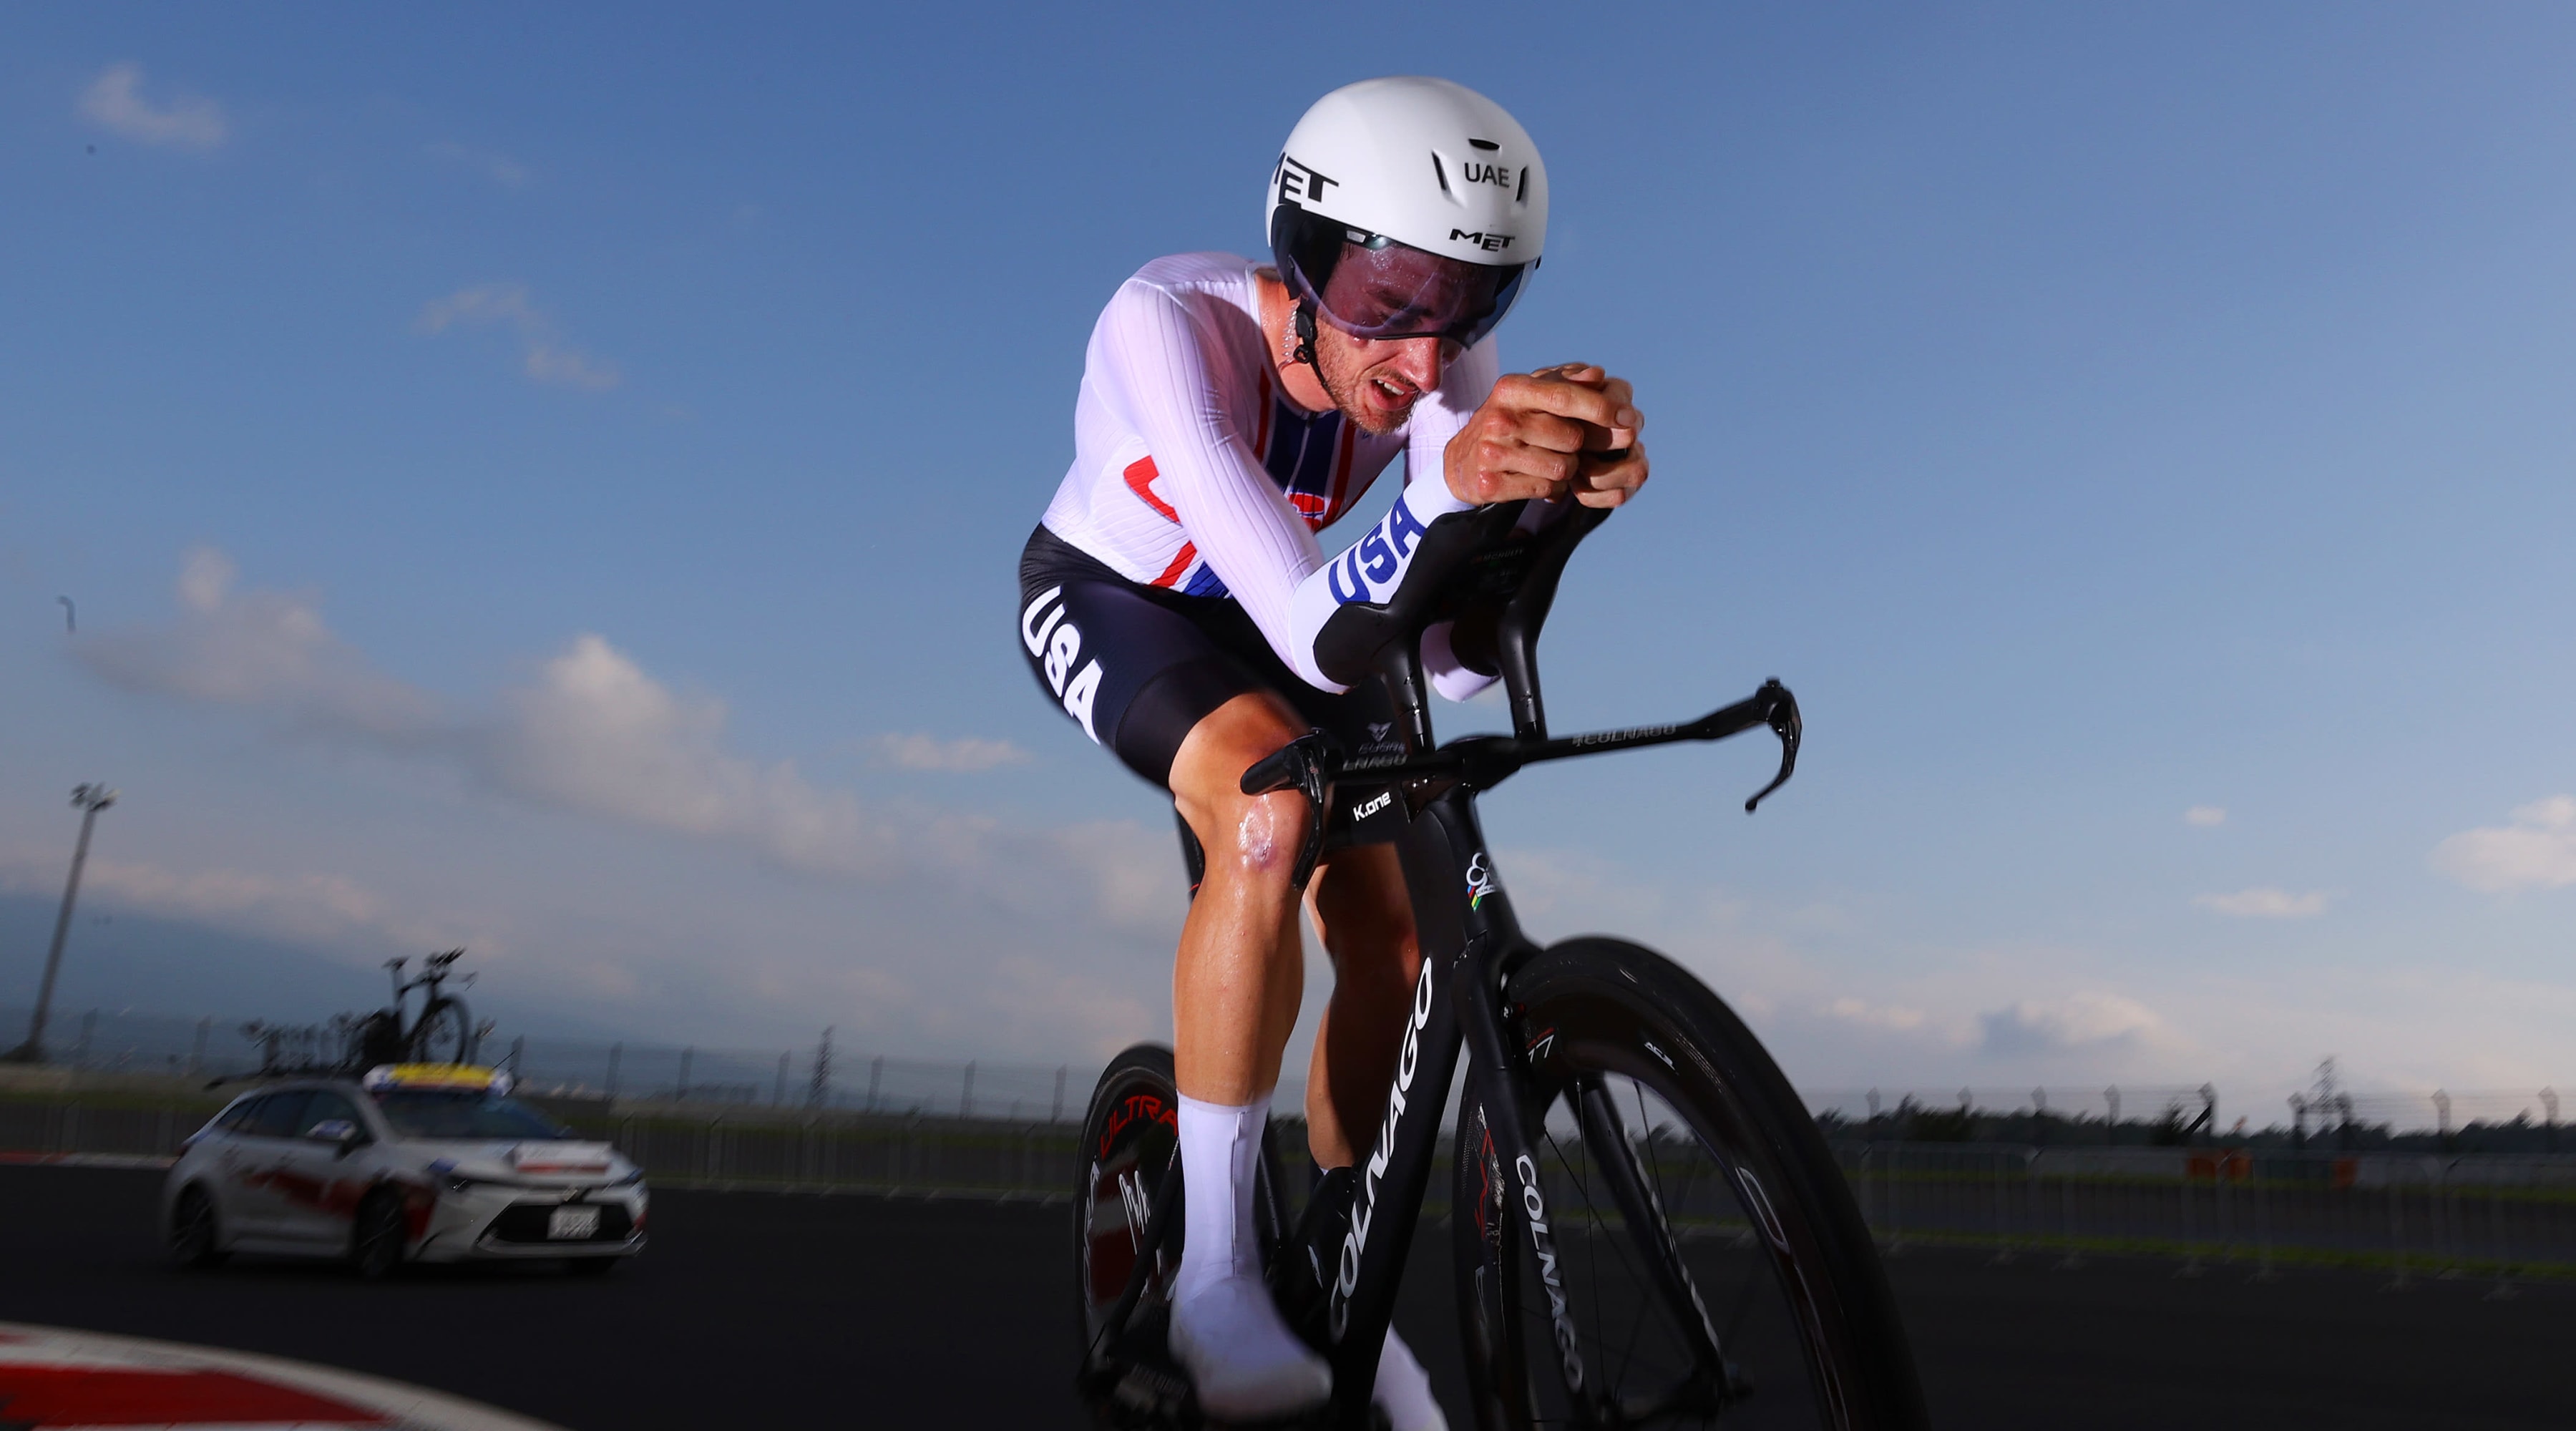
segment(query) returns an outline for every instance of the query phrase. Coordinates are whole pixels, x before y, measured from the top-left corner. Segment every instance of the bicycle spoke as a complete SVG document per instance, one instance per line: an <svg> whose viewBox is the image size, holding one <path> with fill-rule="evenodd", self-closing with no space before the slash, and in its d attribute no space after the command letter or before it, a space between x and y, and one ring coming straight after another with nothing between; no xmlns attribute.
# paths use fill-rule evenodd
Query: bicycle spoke
<svg viewBox="0 0 2576 1431"><path fill-rule="evenodd" d="M1553 1133L1544 1133L1550 1150L1571 1185L1589 1209L1590 1203L1585 1180L1568 1159L1562 1144ZM1596 1275L1587 1277L1592 1293L1591 1324L1597 1332L1603 1325L1600 1302L1602 1279ZM1591 1261L1594 1242L1590 1219L1586 1218L1583 1233L1587 1262ZM1581 1117L1579 1100L1568 1100L1577 1121L1578 1142L1580 1137ZM1559 1251L1561 1276L1565 1273L1565 1249L1560 1239ZM1543 1305L1538 1308L1541 1324L1546 1324L1549 1314ZM1544 1293L1542 1288L1539 1300L1543 1303Z"/></svg>
<svg viewBox="0 0 2576 1431"><path fill-rule="evenodd" d="M1626 1345L1623 1349L1618 1373L1613 1384L1624 1383L1628 1372L1635 1362L1638 1344L1646 1329L1647 1317L1644 1311L1645 1303L1641 1300L1639 1312L1631 1324ZM1625 1239L1613 1237L1613 1247L1623 1247L1623 1262ZM1595 1146L1595 1140L1587 1135L1585 1140L1587 1151ZM1638 1271L1632 1262L1627 1267L1633 1277Z"/></svg>
<svg viewBox="0 0 2576 1431"><path fill-rule="evenodd" d="M1584 1150L1576 1154L1553 1132L1545 1134L1546 1145L1568 1187L1568 1195L1583 1199L1581 1261L1562 1260L1569 1280L1578 1275L1589 1284L1590 1334L1596 1374L1606 1376L1599 1393L1606 1405L1623 1406L1631 1417L1662 1416L1695 1374L1699 1359L1686 1349L1693 1343L1683 1308L1667 1305L1639 1258L1647 1253L1633 1244L1623 1213L1599 1201L1610 1192L1602 1180L1610 1175L1591 1160L1620 1153L1593 1146L1615 1134L1615 1121L1606 1128L1588 1115L1579 1092L1567 1098ZM1651 1188L1659 1201L1666 1186L1661 1150L1652 1150ZM1614 1326L1609 1317L1614 1308L1627 1310L1627 1326ZM1652 1123L1645 1111L1640 1084L1640 1122ZM1643 1400L1644 1393L1660 1391L1654 1401ZM1565 1225L1560 1197L1558 1227ZM1616 1287L1609 1285L1613 1274L1622 1278ZM1569 1250L1560 1240L1561 1260Z"/></svg>

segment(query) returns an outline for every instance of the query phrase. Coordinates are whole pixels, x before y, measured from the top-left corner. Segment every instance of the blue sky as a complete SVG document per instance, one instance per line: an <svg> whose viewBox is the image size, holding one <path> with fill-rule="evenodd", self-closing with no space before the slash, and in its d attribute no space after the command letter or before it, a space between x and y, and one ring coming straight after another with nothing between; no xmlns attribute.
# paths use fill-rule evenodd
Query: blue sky
<svg viewBox="0 0 2576 1431"><path fill-rule="evenodd" d="M1805 1085L2215 1080L2268 1104L2328 1053L2364 1085L2517 1089L2574 1079L2576 680L2576 321L2576 19L2550 8L1672 7L1568 21L1561 8L1168 10L565 9L18 8L0 52L0 529L0 1003L26 1000L73 827L71 783L113 781L91 898L135 927L202 927L259 1011L323 1013L371 995L378 959L472 940L490 999L530 1021L707 1042L842 1042L897 1054L1079 1059L1163 1030L1180 884L1161 806L1034 695L1009 638L1015 553L1063 470L1087 327L1118 279L1157 254L1258 244L1257 193L1286 128L1323 89L1380 72L1448 74L1507 104L1544 149L1556 213L1546 269L1501 335L1507 364L1602 360L1637 383L1657 479L1585 549L1552 622L1549 692L1561 728L1696 713L1777 674L1800 692L1812 739L1798 782L1752 820L1737 811L1770 757L1751 743L1579 762L1525 775L1487 802L1502 875L1541 934L1615 929L1669 949L1739 1004ZM156 1008L153 960L109 948L65 975L72 1000ZM1475 704L1442 712L1449 733L1501 720Z"/></svg>

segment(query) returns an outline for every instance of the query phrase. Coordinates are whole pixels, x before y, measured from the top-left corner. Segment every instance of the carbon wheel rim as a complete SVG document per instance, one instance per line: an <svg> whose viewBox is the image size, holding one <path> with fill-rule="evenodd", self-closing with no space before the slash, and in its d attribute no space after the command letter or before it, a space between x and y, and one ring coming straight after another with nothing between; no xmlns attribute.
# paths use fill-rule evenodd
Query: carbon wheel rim
<svg viewBox="0 0 2576 1431"><path fill-rule="evenodd" d="M1086 1346L1091 1355L1103 1351L1104 1322L1124 1290L1141 1254L1153 1195L1177 1145L1177 1102L1169 1086L1140 1072L1103 1091L1086 1126L1081 1179L1078 1191L1079 1293ZM1159 1306L1178 1267L1177 1238L1159 1257L1137 1305L1140 1310Z"/></svg>

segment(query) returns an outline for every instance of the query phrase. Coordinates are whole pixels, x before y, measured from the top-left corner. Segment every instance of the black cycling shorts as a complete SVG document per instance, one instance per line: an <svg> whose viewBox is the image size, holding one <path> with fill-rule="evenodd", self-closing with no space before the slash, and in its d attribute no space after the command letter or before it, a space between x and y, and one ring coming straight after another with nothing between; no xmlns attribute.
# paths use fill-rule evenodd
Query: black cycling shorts
<svg viewBox="0 0 2576 1431"><path fill-rule="evenodd" d="M1179 745L1200 720L1238 694L1265 689L1285 699L1310 725L1328 730L1352 753L1400 750L1391 702L1381 682L1371 679L1338 696L1310 686L1280 660L1241 605L1229 597L1192 596L1131 581L1040 526L1026 544L1020 570L1019 642L1033 672L1050 700L1138 775L1166 790Z"/></svg>

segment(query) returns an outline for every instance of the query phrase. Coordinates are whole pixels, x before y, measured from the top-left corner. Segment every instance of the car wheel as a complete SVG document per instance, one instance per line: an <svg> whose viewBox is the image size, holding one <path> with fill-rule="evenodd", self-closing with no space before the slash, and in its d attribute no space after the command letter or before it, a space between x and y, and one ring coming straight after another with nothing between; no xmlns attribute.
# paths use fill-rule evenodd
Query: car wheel
<svg viewBox="0 0 2576 1431"><path fill-rule="evenodd" d="M391 1276L403 1262L406 1234L401 1196L390 1190L380 1190L363 1201L354 1220L348 1259L350 1266L363 1279L374 1282Z"/></svg>
<svg viewBox="0 0 2576 1431"><path fill-rule="evenodd" d="M216 1209L211 1197L201 1187L191 1186L183 1191L175 1206L169 1231L169 1253L175 1265L184 1269L204 1269L220 1264L230 1254L222 1247Z"/></svg>
<svg viewBox="0 0 2576 1431"><path fill-rule="evenodd" d="M599 1278L610 1275L624 1259L620 1257L600 1256L567 1259L566 1270L572 1277Z"/></svg>

